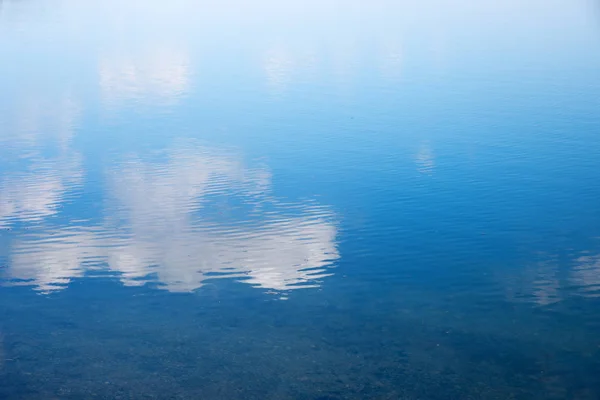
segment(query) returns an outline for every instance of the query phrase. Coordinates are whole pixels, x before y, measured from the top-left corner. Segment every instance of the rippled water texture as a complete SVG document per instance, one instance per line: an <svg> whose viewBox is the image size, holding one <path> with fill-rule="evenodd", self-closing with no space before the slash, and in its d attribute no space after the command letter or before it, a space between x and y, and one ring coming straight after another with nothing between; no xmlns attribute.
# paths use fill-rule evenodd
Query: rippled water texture
<svg viewBox="0 0 600 400"><path fill-rule="evenodd" d="M421 1L159 1L0 0L0 398L5 399L525 399L600 399L600 3L591 0Z"/></svg>

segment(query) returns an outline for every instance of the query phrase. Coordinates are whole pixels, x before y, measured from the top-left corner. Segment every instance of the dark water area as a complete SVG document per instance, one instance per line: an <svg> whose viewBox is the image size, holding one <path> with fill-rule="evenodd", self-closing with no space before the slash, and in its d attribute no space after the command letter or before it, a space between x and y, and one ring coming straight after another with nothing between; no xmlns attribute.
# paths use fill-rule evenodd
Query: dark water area
<svg viewBox="0 0 600 400"><path fill-rule="evenodd" d="M148 1L0 0L0 399L599 399L600 393L600 4L594 1L312 1Z"/></svg>

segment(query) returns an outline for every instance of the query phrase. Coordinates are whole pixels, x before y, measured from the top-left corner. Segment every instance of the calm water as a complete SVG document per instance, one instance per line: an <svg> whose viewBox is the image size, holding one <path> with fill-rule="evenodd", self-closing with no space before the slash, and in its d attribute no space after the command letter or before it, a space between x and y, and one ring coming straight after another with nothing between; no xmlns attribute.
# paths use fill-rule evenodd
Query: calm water
<svg viewBox="0 0 600 400"><path fill-rule="evenodd" d="M600 3L591 0L471 1L277 1L0 0L0 398L5 399L527 399L600 399Z"/></svg>

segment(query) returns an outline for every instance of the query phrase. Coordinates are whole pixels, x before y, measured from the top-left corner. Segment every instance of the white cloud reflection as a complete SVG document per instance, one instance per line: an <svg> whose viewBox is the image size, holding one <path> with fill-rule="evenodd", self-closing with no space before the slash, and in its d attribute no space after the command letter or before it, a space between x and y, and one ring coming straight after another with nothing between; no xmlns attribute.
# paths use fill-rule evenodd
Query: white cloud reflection
<svg viewBox="0 0 600 400"><path fill-rule="evenodd" d="M157 282L170 291L185 292L200 288L210 277L221 276L236 277L253 286L279 291L318 286L320 280L329 274L327 268L338 256L335 242L336 232L331 213L319 206L282 205L269 195L270 175L264 168L247 168L233 155L191 145L185 145L169 154L166 160L154 163L132 158L107 173L109 197L106 202L105 219L97 224L74 224L67 228L49 229L20 236L13 242L8 272L9 281L15 284L33 285L42 292L62 289L73 279L100 270L113 272L126 285L140 285L150 281ZM241 202L237 209L230 202Z"/></svg>
<svg viewBox="0 0 600 400"><path fill-rule="evenodd" d="M508 298L514 301L529 301L541 306L545 306L557 303L570 296L575 295L589 298L600 297L600 255L585 254L571 258L562 259L556 256L550 257L533 266L527 267L508 278L505 277Z"/></svg>
<svg viewBox="0 0 600 400"><path fill-rule="evenodd" d="M5 178L0 178L0 228L8 227L15 219L29 221L39 221L45 218L56 214L67 192L80 185L82 178L78 156L64 158L44 160L35 158L33 165L24 172L15 173Z"/></svg>
<svg viewBox="0 0 600 400"><path fill-rule="evenodd" d="M573 269L571 280L571 284L578 288L581 295L587 297L600 297L600 255L591 256L590 254L585 256L582 256L577 259L577 264Z"/></svg>
<svg viewBox="0 0 600 400"><path fill-rule="evenodd" d="M422 174L429 175L433 174L435 167L435 156L430 144L427 141L422 143L415 157L415 161L417 166L417 170Z"/></svg>
<svg viewBox="0 0 600 400"><path fill-rule="evenodd" d="M14 106L0 111L0 120L5 122L0 134L0 154L2 170L0 177L0 228L9 227L15 220L28 221L40 221L45 218L56 214L67 193L81 185L83 178L80 155L68 146L74 135L74 127L79 111L75 101L68 94L47 98L33 95L19 99Z"/></svg>
<svg viewBox="0 0 600 400"><path fill-rule="evenodd" d="M190 82L190 62L186 52L180 50L173 46L156 46L150 50L137 54L126 52L105 56L101 60L99 65L100 87L104 101L110 104L121 101L131 100L158 101L156 100L171 101L175 100L188 90Z"/></svg>

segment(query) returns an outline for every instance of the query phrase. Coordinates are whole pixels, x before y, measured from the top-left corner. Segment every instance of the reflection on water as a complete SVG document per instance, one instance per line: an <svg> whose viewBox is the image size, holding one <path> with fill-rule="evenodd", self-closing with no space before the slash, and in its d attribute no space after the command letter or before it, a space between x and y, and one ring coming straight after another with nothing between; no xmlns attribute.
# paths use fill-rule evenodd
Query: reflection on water
<svg viewBox="0 0 600 400"><path fill-rule="evenodd" d="M588 256L580 256L576 261L576 265L573 269L572 278L572 284L580 288L580 293L585 296L590 297L600 297L600 255Z"/></svg>
<svg viewBox="0 0 600 400"><path fill-rule="evenodd" d="M110 104L118 101L133 100L151 102L172 101L179 98L188 89L190 77L188 57L185 52L176 49L176 47L163 45L163 47L157 46L143 54L132 54L126 51L119 55L108 56L102 59L99 66L100 84L102 95L106 102Z"/></svg>
<svg viewBox="0 0 600 400"><path fill-rule="evenodd" d="M420 147L415 157L415 163L416 161L418 171L423 174L429 175L433 173L435 169L435 160L433 151L429 143L425 142Z"/></svg>
<svg viewBox="0 0 600 400"><path fill-rule="evenodd" d="M588 298L600 297L600 256L586 253L560 257L556 255L539 256L543 259L530 266L526 266L521 270L504 279L509 299L519 302L523 301L531 302L540 306L549 306L567 299L573 295Z"/></svg>
<svg viewBox="0 0 600 400"><path fill-rule="evenodd" d="M6 273L11 283L34 285L38 290L47 291L63 288L72 278L85 276L90 271L109 270L117 274L126 285L140 285L153 280L169 291L190 291L198 288L210 277L237 277L254 286L277 291L318 286L321 279L328 275L327 268L338 256L335 243L336 231L332 214L324 208L314 205L281 204L269 194L270 176L265 168L246 168L235 156L188 144L183 148L170 151L165 162L145 162L139 159L125 160L106 173L109 190L105 219L101 224L74 222L68 227L44 226L18 236L11 245L10 265ZM228 204L232 198L240 199L249 219L224 219L222 215L234 211L235 205ZM28 216L15 210L16 216ZM26 190L29 186L17 186ZM26 196L17 192L15 196Z"/></svg>
<svg viewBox="0 0 600 400"><path fill-rule="evenodd" d="M267 82L270 89L275 93L282 93L292 78L292 73L298 68L297 61L290 52L280 46L275 46L266 53L264 64L264 68L267 78Z"/></svg>
<svg viewBox="0 0 600 400"><path fill-rule="evenodd" d="M69 157L54 159L34 159L27 169L11 175L0 180L0 228L9 226L13 220L34 221L56 214L61 203L65 198L65 193L79 185L82 179L79 158L75 155Z"/></svg>
<svg viewBox="0 0 600 400"><path fill-rule="evenodd" d="M112 0L0 0L0 61L0 104L0 399L172 398L312 400L357 399L600 399L600 350L598 346L600 277L598 197L600 29L594 0L473 1L417 0L198 1Z"/></svg>
<svg viewBox="0 0 600 400"><path fill-rule="evenodd" d="M0 121L4 122L3 129L0 129L0 164L4 173L0 174L0 228L10 226L15 220L28 221L37 221L56 214L68 191L74 190L82 184L83 178L81 155L70 146L74 133L74 127L78 114L78 108L68 94L57 99L40 97L29 94L15 104L0 112Z"/></svg>
<svg viewBox="0 0 600 400"><path fill-rule="evenodd" d="M78 107L75 98L82 95L83 88L60 68L50 68L42 73L35 71L28 84L14 90L17 102L0 107L0 117L5 129L0 130L2 169L0 176L0 228L13 228L7 245L0 254L9 259L9 265L1 271L6 284L33 286L42 293L62 289L75 278L108 273L118 276L125 285L141 285L152 281L171 291L190 291L201 287L207 279L219 277L235 278L254 286L278 291L319 286L321 279L329 275L328 268L337 258L335 217L330 210L313 202L281 202L271 194L271 176L267 166L247 167L237 153L185 142L162 150L160 155L128 156L102 167L101 175L106 187L97 216L62 221L61 210L71 202L78 204L84 186L90 187L90 178L83 166L86 161L73 143L83 115L89 110ZM143 46L120 40L99 51L99 61L93 65L93 86L104 104L117 108L128 102L173 105L191 88L191 59L180 40L166 40L148 32L151 44ZM131 4L118 7L120 17L107 13L108 9L96 10L94 21L116 20L107 31L124 35L132 30L128 17L169 20L161 8L144 7L144 12L138 15L139 8ZM73 8L68 7L53 16L67 19L70 23L53 26L58 36L71 35L71 29L81 29L80 20L68 17ZM31 14L9 14L27 26ZM178 4L170 9L175 20L185 14ZM169 30L167 37L176 36L178 30ZM275 80L284 72L274 72Z"/></svg>

